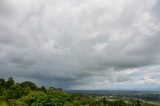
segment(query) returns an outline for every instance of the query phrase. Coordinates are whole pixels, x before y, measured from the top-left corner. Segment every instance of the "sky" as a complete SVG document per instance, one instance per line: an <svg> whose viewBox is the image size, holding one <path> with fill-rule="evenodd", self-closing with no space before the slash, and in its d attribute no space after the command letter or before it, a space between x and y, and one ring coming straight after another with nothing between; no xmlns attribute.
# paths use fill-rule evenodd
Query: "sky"
<svg viewBox="0 0 160 106"><path fill-rule="evenodd" d="M32 81L41 87L41 85L59 87L65 89L88 90L160 90L160 13L160 0L0 0L0 78L4 78L6 79L11 76L18 82L26 81Z"/></svg>

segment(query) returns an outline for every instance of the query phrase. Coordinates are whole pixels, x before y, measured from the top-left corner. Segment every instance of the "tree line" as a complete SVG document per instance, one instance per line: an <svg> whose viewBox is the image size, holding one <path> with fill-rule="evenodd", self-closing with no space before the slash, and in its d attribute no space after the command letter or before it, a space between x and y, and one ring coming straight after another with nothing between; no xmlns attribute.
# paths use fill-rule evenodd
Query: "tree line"
<svg viewBox="0 0 160 106"><path fill-rule="evenodd" d="M47 88L43 87L45 86L39 87L34 83L30 81L25 81L20 83L16 83L11 76L7 80L1 79L0 80L0 106L155 106L147 103L143 103L142 101L136 100L132 100L129 102L127 102L124 100L119 99L112 101L107 100L105 97L97 99L91 96L85 96L78 94L74 94L68 93L59 88L51 87Z"/></svg>

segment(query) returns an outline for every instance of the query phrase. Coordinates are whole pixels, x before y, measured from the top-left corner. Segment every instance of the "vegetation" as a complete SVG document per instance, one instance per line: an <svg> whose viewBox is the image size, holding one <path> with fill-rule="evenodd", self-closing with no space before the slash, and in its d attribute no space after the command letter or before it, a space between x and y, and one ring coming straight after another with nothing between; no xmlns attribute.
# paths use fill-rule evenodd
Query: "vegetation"
<svg viewBox="0 0 160 106"><path fill-rule="evenodd" d="M11 76L6 82L4 79L0 79L0 106L155 106L148 103L144 102L140 100L131 99L127 100L123 99L117 99L111 100L105 97L97 97L99 98L92 96L85 96L78 94L69 93L65 92L61 89L56 89L58 88L51 87L47 89L44 86L40 87L39 87L35 84L33 82L27 81L20 83L15 83L15 82Z"/></svg>

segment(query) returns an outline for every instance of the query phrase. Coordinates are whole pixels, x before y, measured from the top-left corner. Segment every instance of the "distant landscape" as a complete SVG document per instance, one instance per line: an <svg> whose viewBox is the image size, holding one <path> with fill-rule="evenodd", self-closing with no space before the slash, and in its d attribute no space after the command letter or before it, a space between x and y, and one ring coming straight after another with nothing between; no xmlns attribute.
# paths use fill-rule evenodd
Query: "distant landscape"
<svg viewBox="0 0 160 106"><path fill-rule="evenodd" d="M72 93L76 93L78 94L91 96L96 97L105 97L109 99L110 100L116 99L115 100L120 98L126 101L131 100L129 99L138 100L144 101L149 103L158 105L159 106L160 104L160 91L135 91L119 90L68 90L68 92Z"/></svg>
<svg viewBox="0 0 160 106"><path fill-rule="evenodd" d="M21 83L16 83L12 77L9 77L8 80L0 79L0 106L160 106L160 92L142 91L128 91L108 90L109 91L101 90L62 90L61 88L57 88L51 87L47 88L43 87L45 86L39 87L34 83L30 81L26 81Z"/></svg>

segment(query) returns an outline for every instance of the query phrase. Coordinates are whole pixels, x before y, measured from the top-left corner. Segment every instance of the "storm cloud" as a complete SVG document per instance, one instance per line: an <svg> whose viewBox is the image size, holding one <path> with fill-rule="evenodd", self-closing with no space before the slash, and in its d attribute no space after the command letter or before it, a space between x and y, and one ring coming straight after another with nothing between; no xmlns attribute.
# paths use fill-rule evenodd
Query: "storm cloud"
<svg viewBox="0 0 160 106"><path fill-rule="evenodd" d="M160 4L159 0L111 0L64 0L1 0L0 3L0 77L5 78L12 76L17 81L31 80L36 82L37 84L42 85L60 87L67 89L126 89L151 90L160 88L160 80L158 75L160 75L160 26L160 8L158 4Z"/></svg>

